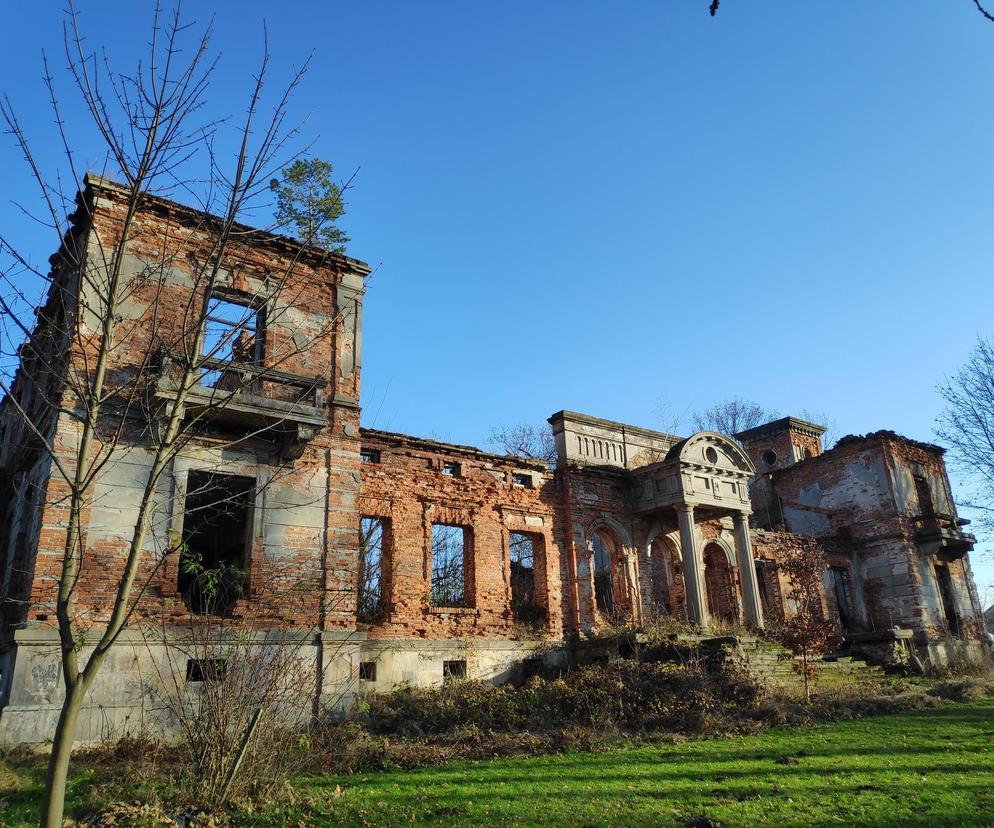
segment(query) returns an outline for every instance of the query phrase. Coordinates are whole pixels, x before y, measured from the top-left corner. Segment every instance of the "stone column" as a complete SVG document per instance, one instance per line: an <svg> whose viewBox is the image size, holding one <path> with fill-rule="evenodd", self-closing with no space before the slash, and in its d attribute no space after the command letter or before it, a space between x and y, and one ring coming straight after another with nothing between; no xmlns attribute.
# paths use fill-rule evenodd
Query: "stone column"
<svg viewBox="0 0 994 828"><path fill-rule="evenodd" d="M681 545L682 567L689 620L707 631L709 626L709 622L705 590L702 554L698 541L694 520L694 507L688 504L682 504L677 507Z"/></svg>
<svg viewBox="0 0 994 828"><path fill-rule="evenodd" d="M748 520L748 514L744 512L737 512L733 515L736 551L746 619L747 624L754 629L761 629L763 625L763 616L759 588L752 551Z"/></svg>
<svg viewBox="0 0 994 828"><path fill-rule="evenodd" d="M631 608L631 620L636 625L641 625L643 616L637 564L637 553L635 548L626 549L624 551L624 558L626 570L626 578L628 585L628 595Z"/></svg>

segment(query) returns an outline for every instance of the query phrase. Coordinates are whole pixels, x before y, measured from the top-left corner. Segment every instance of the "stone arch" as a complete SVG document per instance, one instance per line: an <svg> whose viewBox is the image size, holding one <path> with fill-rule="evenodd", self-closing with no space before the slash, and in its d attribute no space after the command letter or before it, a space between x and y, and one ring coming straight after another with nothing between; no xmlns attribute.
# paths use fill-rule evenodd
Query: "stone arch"
<svg viewBox="0 0 994 828"><path fill-rule="evenodd" d="M706 541L703 552L706 597L709 616L727 623L738 623L740 619L740 609L737 595L736 574L733 564L734 558L727 545L716 539Z"/></svg>
<svg viewBox="0 0 994 828"><path fill-rule="evenodd" d="M719 534L717 537L705 539L705 544L712 544L720 548L724 554L728 564L734 572L737 567L737 561L735 551L732 545L727 540Z"/></svg>
<svg viewBox="0 0 994 828"><path fill-rule="evenodd" d="M607 513L601 512L589 523L584 531L586 547L589 553L590 584L592 591L590 604L595 612L615 622L623 618L638 621L641 615L641 602L633 536L630 528Z"/></svg>
<svg viewBox="0 0 994 828"><path fill-rule="evenodd" d="M590 570L593 592L592 598L595 610L604 615L610 617L614 615L617 603L614 585L619 567L621 552L621 543L605 522L599 522L586 531L588 548L590 552Z"/></svg>

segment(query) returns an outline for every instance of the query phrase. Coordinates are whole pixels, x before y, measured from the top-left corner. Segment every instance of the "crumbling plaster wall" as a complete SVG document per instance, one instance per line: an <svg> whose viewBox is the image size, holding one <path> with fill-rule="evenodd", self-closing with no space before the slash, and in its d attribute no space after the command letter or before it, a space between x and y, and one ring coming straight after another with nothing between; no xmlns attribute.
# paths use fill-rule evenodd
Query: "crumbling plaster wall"
<svg viewBox="0 0 994 828"><path fill-rule="evenodd" d="M265 359L280 370L329 381L325 404L327 423L298 459L289 464L278 461L276 438L246 438L245 433L207 426L159 480L157 508L146 543L142 575L154 578L143 607L152 613L151 601L176 597L176 555L156 569L170 541L167 531L182 524L183 475L192 468L211 468L256 478L261 489L256 496L257 535L248 564L254 599L263 600L274 593L273 579L322 583L323 591L295 621L303 626L347 626L353 619L357 534L354 517L358 494L358 392L361 338L361 281L336 258L300 256L298 251L252 237L231 243L218 284L249 297L266 296ZM124 258L118 328L109 367L111 382L133 380L141 370L150 372L149 357L190 339L189 309L202 300L204 280L196 275L198 266L210 256L214 240L196 212L153 198L139 214ZM98 623L107 618L153 454L147 446L148 424L139 417L124 424L119 454L102 470L82 515L86 550L77 599L82 619ZM120 242L125 206L118 188L98 183L89 190L94 212L75 231L87 253L92 282L83 288L69 371L82 373L92 366L101 304L94 292L106 279L101 267ZM36 557L32 564L31 620L54 622L54 593L61 567L68 513L66 481L54 470L45 490ZM80 424L65 412L55 421L56 454L66 469L74 469L79 451ZM105 439L119 424L108 419L102 423ZM277 394L264 384L263 395ZM67 397L67 409L77 402Z"/></svg>
<svg viewBox="0 0 994 828"><path fill-rule="evenodd" d="M774 472L772 479L789 532L823 538L838 536L853 543L852 563L858 614L868 629L885 629L896 625L914 629L923 635L940 636L949 635L943 616L932 561L921 552L915 541L916 517L921 513L914 483L915 468L925 470L937 509L955 513L940 449L899 437L888 431L865 436L844 438L828 453ZM975 614L968 563L964 561L950 566L958 613L965 623L961 633L972 637Z"/></svg>

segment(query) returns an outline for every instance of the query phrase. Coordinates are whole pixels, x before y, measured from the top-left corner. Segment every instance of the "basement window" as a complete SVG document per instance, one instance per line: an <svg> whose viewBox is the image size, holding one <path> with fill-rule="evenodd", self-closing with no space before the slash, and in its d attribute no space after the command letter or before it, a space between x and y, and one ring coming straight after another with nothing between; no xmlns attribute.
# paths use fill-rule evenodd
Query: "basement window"
<svg viewBox="0 0 994 828"><path fill-rule="evenodd" d="M362 463L380 464L381 460L381 455L379 450L373 449L362 449L360 452L360 459Z"/></svg>
<svg viewBox="0 0 994 828"><path fill-rule="evenodd" d="M465 584L467 549L466 537L467 533L465 527L433 522L431 530L431 579L430 604L434 607L449 607L458 608L467 606Z"/></svg>
<svg viewBox="0 0 994 828"><path fill-rule="evenodd" d="M203 345L203 357L224 363L250 365L261 365L262 325L261 312L248 301L241 302L213 295L208 304ZM228 390L240 390L244 385L241 375L235 371L219 366L208 365L203 370L201 379L202 385Z"/></svg>
<svg viewBox="0 0 994 828"><path fill-rule="evenodd" d="M252 478L205 471L192 471L188 473L183 530L184 545L179 560L178 588L187 607L195 613L230 615L236 601L243 596L247 578L246 570L253 538L252 514L256 480Z"/></svg>
<svg viewBox="0 0 994 828"><path fill-rule="evenodd" d="M467 675L467 664L465 660L445 660L443 663L443 680L446 681L466 679Z"/></svg>
<svg viewBox="0 0 994 828"><path fill-rule="evenodd" d="M461 468L459 463L453 462L445 462L442 466L442 474L453 477L461 477Z"/></svg>
<svg viewBox="0 0 994 828"><path fill-rule="evenodd" d="M363 681L372 682L376 682L376 662L370 661L359 663L359 680Z"/></svg>
<svg viewBox="0 0 994 828"><path fill-rule="evenodd" d="M363 516L360 520L360 536L358 562L358 575L357 620L362 623L376 623L382 620L385 608L383 585L385 522L383 518Z"/></svg>
<svg viewBox="0 0 994 828"><path fill-rule="evenodd" d="M220 681L224 676L226 665L225 659L216 658L214 659L188 659L186 667L186 680L190 683L198 683L210 681Z"/></svg>

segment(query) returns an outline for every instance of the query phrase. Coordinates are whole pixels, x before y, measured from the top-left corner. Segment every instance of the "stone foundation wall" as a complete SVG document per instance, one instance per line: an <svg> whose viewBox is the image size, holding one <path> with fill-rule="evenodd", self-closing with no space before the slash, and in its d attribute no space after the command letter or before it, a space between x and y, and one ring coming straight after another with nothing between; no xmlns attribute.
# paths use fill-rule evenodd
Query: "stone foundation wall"
<svg viewBox="0 0 994 828"><path fill-rule="evenodd" d="M371 692L385 692L406 685L426 687L440 686L452 664L463 664L467 678L499 683L520 681L525 661L537 661L549 669L565 668L569 660L567 647L542 642L479 638L452 640L395 639L385 640L368 639L364 633L330 632L322 634L300 634L289 639L295 669L306 684L299 698L322 716L334 719L349 711L359 696ZM187 680L187 662L191 656L208 659L222 654L222 648L191 648L180 630L174 633L177 640L146 638L135 629L124 636L111 652L90 693L81 714L77 738L80 743L93 743L131 735L172 740L182 735L165 696L182 692L195 699L200 683ZM52 631L19 632L16 647L0 665L8 674L8 701L0 710L0 746L41 745L50 740L58 718L63 694L57 641ZM262 633L249 646L257 652L277 646ZM80 653L84 663L90 648L87 644Z"/></svg>

